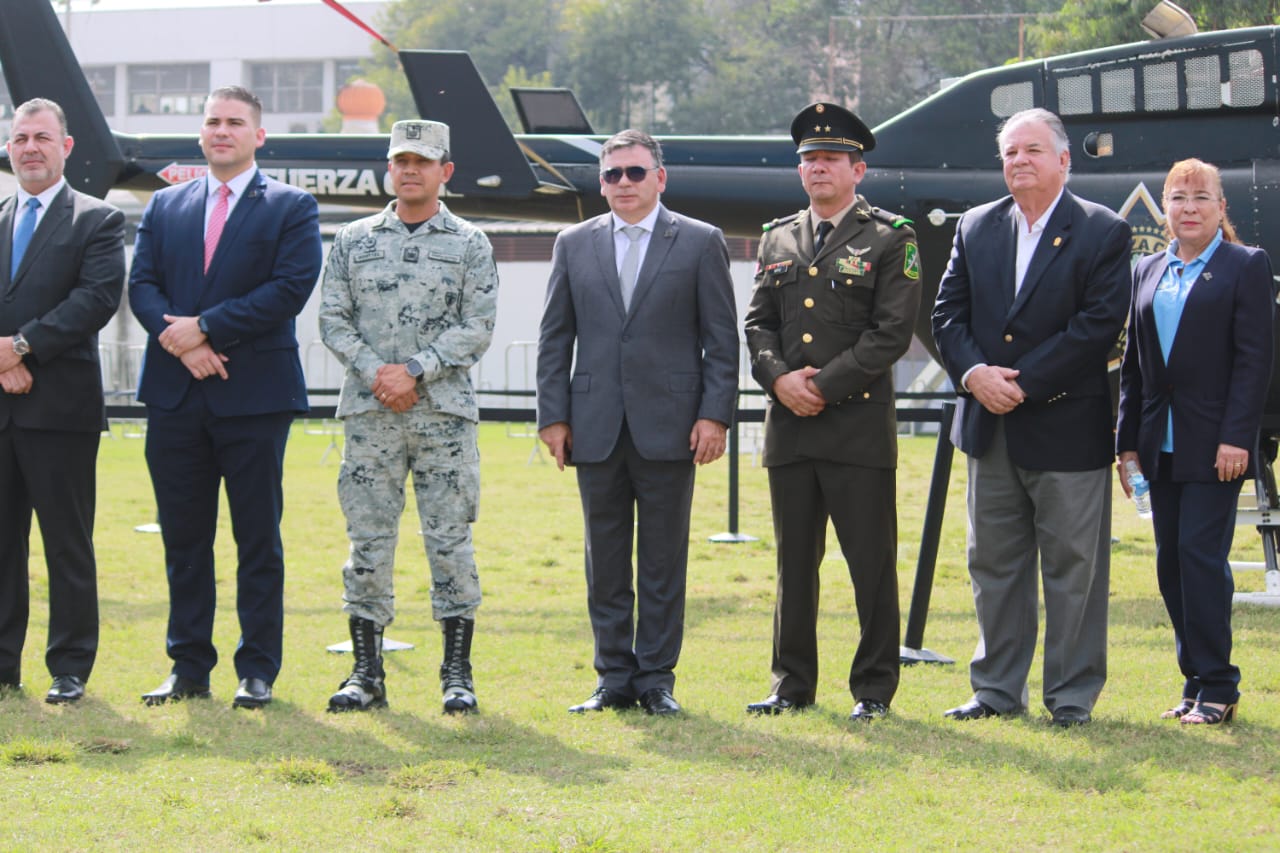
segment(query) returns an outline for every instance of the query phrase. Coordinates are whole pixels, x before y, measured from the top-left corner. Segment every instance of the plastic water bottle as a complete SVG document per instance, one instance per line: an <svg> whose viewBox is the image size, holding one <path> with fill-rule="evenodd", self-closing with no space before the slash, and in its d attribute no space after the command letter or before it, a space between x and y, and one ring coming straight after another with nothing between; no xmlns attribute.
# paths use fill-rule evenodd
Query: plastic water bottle
<svg viewBox="0 0 1280 853"><path fill-rule="evenodd" d="M1135 460L1130 459L1124 463L1125 475L1131 488L1134 505L1140 518L1151 518L1152 514L1149 484Z"/></svg>

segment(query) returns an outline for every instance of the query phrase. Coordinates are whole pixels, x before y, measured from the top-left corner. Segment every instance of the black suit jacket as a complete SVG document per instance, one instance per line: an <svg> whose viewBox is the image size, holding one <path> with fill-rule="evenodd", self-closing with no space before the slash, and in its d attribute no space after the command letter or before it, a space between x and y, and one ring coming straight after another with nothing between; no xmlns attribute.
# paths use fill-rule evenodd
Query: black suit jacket
<svg viewBox="0 0 1280 853"><path fill-rule="evenodd" d="M1260 249L1225 242L1220 244L1188 295L1167 363L1164 358L1154 318L1153 297L1169 262L1164 252L1143 258L1135 270L1128 338L1121 370L1121 392L1116 451L1138 451L1142 470L1151 478L1158 476L1182 482L1208 482L1218 480L1215 464L1218 445L1223 443L1254 450L1272 367L1274 285L1269 257ZM1172 471L1160 471L1157 466L1172 404L1174 445ZM1248 476L1254 471L1252 452Z"/></svg>
<svg viewBox="0 0 1280 853"><path fill-rule="evenodd" d="M54 197L34 233L15 277L9 276L16 195L0 202L0 335L8 336L20 331L33 350L24 360L34 379L30 393L12 396L0 390L0 428L12 422L23 428L99 432L106 426L103 392L97 345L97 332L113 317L121 297L125 272L123 233L125 218L117 208L65 186Z"/></svg>
<svg viewBox="0 0 1280 853"><path fill-rule="evenodd" d="M1021 372L1016 380L1028 398L1004 417L1008 453L1018 467L1033 470L1078 471L1107 467L1113 458L1112 407L1108 377L1108 354L1123 327L1130 287L1131 226L1108 209L1065 192L1047 222L1020 289L1015 297L1016 243L1012 196L967 211L958 223L949 264L943 276L933 314L933 332L943 363L957 390L966 371L979 364L1013 367ZM971 457L984 456L994 434L997 416L961 390L951 437L954 444Z"/></svg>

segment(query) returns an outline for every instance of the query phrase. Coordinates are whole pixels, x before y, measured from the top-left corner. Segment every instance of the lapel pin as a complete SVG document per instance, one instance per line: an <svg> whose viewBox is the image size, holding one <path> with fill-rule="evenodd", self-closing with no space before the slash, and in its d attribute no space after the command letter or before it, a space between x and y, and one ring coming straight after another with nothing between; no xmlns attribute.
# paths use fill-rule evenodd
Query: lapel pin
<svg viewBox="0 0 1280 853"><path fill-rule="evenodd" d="M1201 277L1206 281L1212 281L1212 274L1209 272L1204 272Z"/></svg>
<svg viewBox="0 0 1280 853"><path fill-rule="evenodd" d="M1053 239L1053 246L1056 247L1060 246L1062 242L1062 237L1058 236Z"/></svg>

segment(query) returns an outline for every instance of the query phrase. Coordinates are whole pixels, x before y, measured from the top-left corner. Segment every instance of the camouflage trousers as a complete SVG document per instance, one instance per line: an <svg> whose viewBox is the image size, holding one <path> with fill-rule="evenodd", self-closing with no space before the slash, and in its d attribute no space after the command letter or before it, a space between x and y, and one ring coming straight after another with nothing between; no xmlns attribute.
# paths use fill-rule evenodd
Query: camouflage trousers
<svg viewBox="0 0 1280 853"><path fill-rule="evenodd" d="M417 407L406 413L366 412L344 418L344 456L338 479L338 498L346 519L351 554L343 569L345 613L385 626L395 619L393 569L400 524L405 504L405 481L411 474L422 535L432 577L431 600L434 620L473 616L482 599L469 525L477 518L479 495L479 461L476 425L466 419Z"/></svg>

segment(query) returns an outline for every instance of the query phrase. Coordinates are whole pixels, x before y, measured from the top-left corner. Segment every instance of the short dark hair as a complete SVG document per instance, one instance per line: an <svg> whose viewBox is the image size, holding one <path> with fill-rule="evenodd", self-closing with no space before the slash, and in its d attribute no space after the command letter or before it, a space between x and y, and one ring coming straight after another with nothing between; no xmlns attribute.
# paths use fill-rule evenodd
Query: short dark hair
<svg viewBox="0 0 1280 853"><path fill-rule="evenodd" d="M14 120L24 116L33 114L43 111L48 111L54 114L59 124L62 135L65 139L68 134L67 120L64 111L59 104L54 101L43 98L33 98L16 107L14 111Z"/></svg>
<svg viewBox="0 0 1280 853"><path fill-rule="evenodd" d="M611 137L603 144L600 155L600 161L602 165L605 157L614 151L635 146L642 146L650 152L655 167L663 167L661 146L653 137L643 131L635 129L627 129L617 133Z"/></svg>
<svg viewBox="0 0 1280 853"><path fill-rule="evenodd" d="M261 127L262 102L254 93L242 86L224 86L213 90L205 101L222 99L239 101L249 105L252 111L255 125Z"/></svg>

